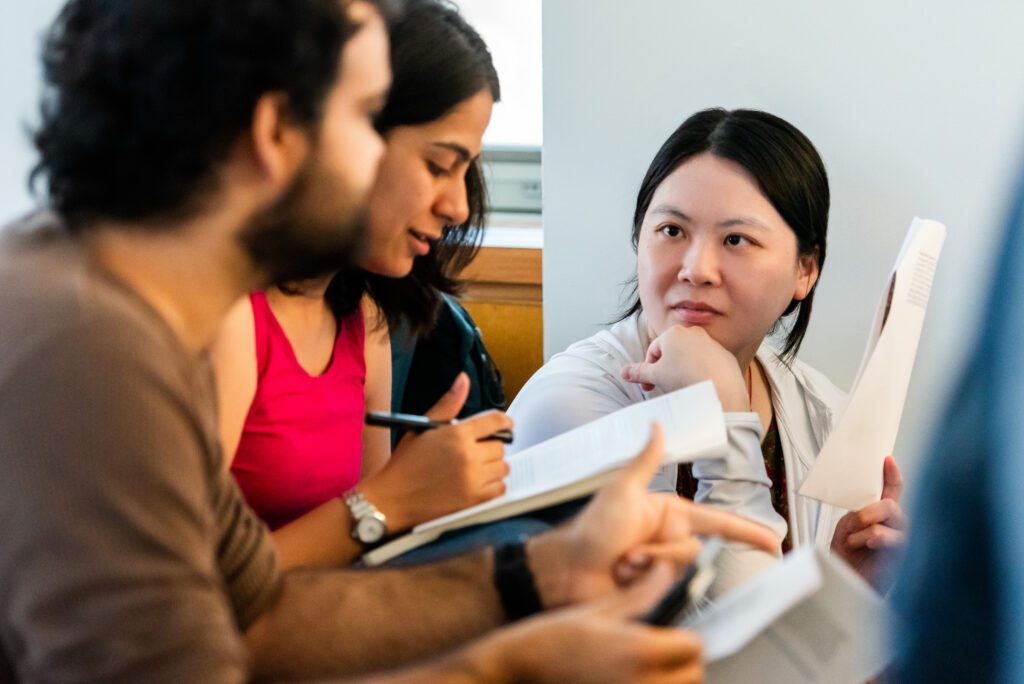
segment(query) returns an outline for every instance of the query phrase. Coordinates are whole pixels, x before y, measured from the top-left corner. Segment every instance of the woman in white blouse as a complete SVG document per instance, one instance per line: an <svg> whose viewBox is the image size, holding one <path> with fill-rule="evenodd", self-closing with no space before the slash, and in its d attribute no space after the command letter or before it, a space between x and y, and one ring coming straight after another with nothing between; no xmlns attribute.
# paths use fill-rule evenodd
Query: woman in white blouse
<svg viewBox="0 0 1024 684"><path fill-rule="evenodd" d="M772 527L784 540L783 551L811 543L839 554L870 581L881 584L883 552L903 544L905 523L899 504L901 476L892 458L885 460L883 499L856 512L845 512L798 495L798 490L846 398L825 376L794 358L809 324L814 291L825 257L830 188L824 166L812 143L797 128L777 117L760 111L711 109L692 115L669 137L655 157L639 189L631 238L637 254L636 293L620 321L552 358L521 391L509 411L518 426L515 448L519 450L623 407L705 379L713 379L727 414L730 449L728 459L664 469L653 486L729 509ZM733 547L721 561L719 591L738 584L774 560L762 552ZM779 350L765 340L780 330L784 336Z"/></svg>

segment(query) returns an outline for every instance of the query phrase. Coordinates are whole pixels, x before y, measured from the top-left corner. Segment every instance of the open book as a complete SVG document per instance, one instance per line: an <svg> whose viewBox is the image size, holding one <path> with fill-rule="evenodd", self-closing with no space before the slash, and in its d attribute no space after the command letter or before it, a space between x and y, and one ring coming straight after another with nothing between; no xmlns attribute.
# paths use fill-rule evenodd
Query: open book
<svg viewBox="0 0 1024 684"><path fill-rule="evenodd" d="M365 554L362 559L366 565L377 565L437 538L444 532L515 516L585 496L597 490L642 450L650 436L650 425L655 422L661 424L665 437L664 463L681 463L703 458L722 457L728 447L723 411L712 382L707 381L660 397L632 405L507 457L511 472L505 480L507 490L505 494L490 501L417 526L412 532Z"/></svg>
<svg viewBox="0 0 1024 684"><path fill-rule="evenodd" d="M747 583L725 595L708 609L678 625L701 634L708 682L757 682L761 684L790 684L798 682L862 683L884 670L890 656L887 640L891 612L881 597L844 563L825 552L809 546L795 551Z"/></svg>
<svg viewBox="0 0 1024 684"><path fill-rule="evenodd" d="M938 260L946 234L946 227L938 222L915 218L898 257L891 277L881 297L860 369L845 410L829 436L799 491L803 495L848 510L857 510L881 497L883 460L893 451L905 401Z"/></svg>

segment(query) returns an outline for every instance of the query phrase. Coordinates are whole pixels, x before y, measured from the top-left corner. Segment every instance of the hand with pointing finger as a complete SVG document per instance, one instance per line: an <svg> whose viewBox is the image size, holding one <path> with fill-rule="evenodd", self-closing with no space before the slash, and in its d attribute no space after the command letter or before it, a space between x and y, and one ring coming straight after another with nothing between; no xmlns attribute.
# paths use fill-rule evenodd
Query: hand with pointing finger
<svg viewBox="0 0 1024 684"><path fill-rule="evenodd" d="M777 536L767 527L733 514L692 503L673 494L649 492L648 485L653 474L661 466L664 437L659 426L653 425L651 438L644 450L603 489L574 520L557 530L531 539L528 546L531 562L545 607L553 607L582 602L614 593L640 580L658 563L668 562L680 572L696 558L701 547L695 535L717 535L729 540L747 543L770 552L777 550L780 542Z"/></svg>

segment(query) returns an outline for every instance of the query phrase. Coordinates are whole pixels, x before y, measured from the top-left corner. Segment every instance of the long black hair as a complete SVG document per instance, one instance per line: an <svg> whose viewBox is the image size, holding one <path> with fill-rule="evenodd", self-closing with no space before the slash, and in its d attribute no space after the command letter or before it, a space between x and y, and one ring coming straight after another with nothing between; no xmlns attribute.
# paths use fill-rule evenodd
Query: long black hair
<svg viewBox="0 0 1024 684"><path fill-rule="evenodd" d="M386 104L376 121L377 130L384 135L396 127L421 125L440 119L460 104L486 89L497 103L500 99L500 85L490 52L482 39L451 4L442 0L406 0L401 14L390 26L391 54L393 82ZM369 293L392 329L403 326L415 334L426 333L432 326L441 303L441 293L455 294L461 289L460 272L471 262L479 248L487 212L486 188L479 160L474 159L467 170L465 179L469 216L464 223L445 227L442 239L425 255L415 259L411 273L404 278L390 278L369 273L357 268L346 269L334 277L325 296L336 316L346 315L356 309L364 293Z"/></svg>
<svg viewBox="0 0 1024 684"><path fill-rule="evenodd" d="M766 112L747 109L728 110L716 108L701 111L688 118L669 137L657 152L640 186L633 218L632 247L637 250L642 223L656 189L675 170L690 158L706 152L739 164L755 179L761 191L795 234L800 256L814 255L820 272L825 260L830 194L827 174L822 160L810 140L789 122ZM805 336L811 313L815 286L803 300L792 300L783 313L783 317L796 313L781 353L781 358L790 359L795 356ZM618 321L642 311L635 276L632 300Z"/></svg>

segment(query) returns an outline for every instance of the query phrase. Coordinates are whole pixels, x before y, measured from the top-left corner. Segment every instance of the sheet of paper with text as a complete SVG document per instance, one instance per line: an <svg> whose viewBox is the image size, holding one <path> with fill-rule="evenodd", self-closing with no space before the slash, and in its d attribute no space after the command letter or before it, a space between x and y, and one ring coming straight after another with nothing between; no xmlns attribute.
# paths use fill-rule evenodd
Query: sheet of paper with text
<svg viewBox="0 0 1024 684"><path fill-rule="evenodd" d="M755 682L762 684L791 684L798 682L862 683L881 672L889 662L888 629L893 614L881 597L845 564L827 553L809 546L797 550L746 584L725 595L710 608L685 622L682 627L696 631L702 637L706 667L706 681L710 683Z"/></svg>
<svg viewBox="0 0 1024 684"><path fill-rule="evenodd" d="M632 405L508 457L510 473L506 478L507 493L491 501L418 526L416 532L444 527L460 519L550 490L560 488L624 465L642 449L649 439L652 422L660 423L665 435L664 463L688 462L700 458L722 457L727 447L726 429L721 404L712 383L707 381L657 398Z"/></svg>
<svg viewBox="0 0 1024 684"><path fill-rule="evenodd" d="M936 221L915 218L898 257L890 279L882 294L863 359L846 407L826 441L807 477L800 488L799 494L848 510L856 510L880 498L882 490L882 470L885 457L892 454L905 402L936 269L947 228Z"/></svg>

